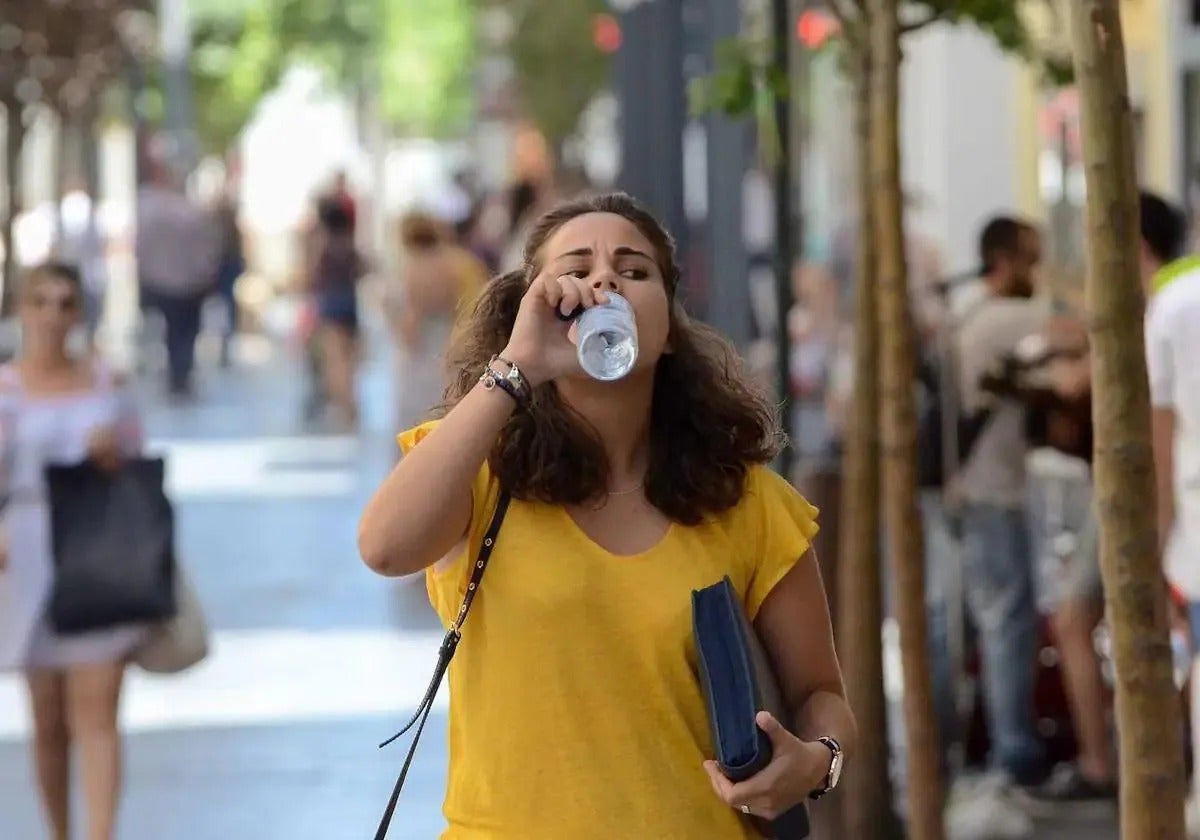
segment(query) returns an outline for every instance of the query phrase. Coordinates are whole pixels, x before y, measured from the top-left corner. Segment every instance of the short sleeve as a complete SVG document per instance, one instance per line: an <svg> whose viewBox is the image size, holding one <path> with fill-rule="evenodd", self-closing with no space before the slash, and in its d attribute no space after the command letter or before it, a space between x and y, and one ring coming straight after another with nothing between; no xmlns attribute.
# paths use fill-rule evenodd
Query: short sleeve
<svg viewBox="0 0 1200 840"><path fill-rule="evenodd" d="M427 572L429 594L435 608L443 618L457 610L459 605L457 600L465 591L467 582L466 557L477 553L499 498L499 486L485 461L472 484L472 510L466 549L448 566L436 571L431 566ZM396 438L403 454L407 454L434 431L440 420L431 420L400 433ZM456 579L457 585L446 586L441 584Z"/></svg>
<svg viewBox="0 0 1200 840"><path fill-rule="evenodd" d="M1174 407L1175 371L1167 306L1162 305L1167 301L1160 300L1152 303L1149 316L1146 323L1146 355L1151 401L1154 408L1170 409Z"/></svg>
<svg viewBox="0 0 1200 840"><path fill-rule="evenodd" d="M746 507L744 525L754 533L745 535L747 543L756 547L750 559L749 582L745 594L745 608L752 621L770 593L808 550L819 529L817 508L812 505L783 477L766 467L760 466L753 469L748 481L747 494L743 502Z"/></svg>

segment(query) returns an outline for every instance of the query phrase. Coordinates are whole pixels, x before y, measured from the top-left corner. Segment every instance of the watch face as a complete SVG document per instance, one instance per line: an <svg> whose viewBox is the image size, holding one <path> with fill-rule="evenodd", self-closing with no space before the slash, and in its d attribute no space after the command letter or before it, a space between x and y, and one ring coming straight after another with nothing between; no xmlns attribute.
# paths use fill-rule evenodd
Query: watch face
<svg viewBox="0 0 1200 840"><path fill-rule="evenodd" d="M834 754L829 775L829 785L831 789L837 787L840 780L840 776L842 771L843 759L843 754L839 751Z"/></svg>

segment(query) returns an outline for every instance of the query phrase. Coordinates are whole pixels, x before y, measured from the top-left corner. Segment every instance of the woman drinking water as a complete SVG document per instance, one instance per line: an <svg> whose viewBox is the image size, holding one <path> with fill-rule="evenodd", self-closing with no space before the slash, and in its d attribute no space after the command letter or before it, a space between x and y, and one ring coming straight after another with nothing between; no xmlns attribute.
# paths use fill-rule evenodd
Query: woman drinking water
<svg viewBox="0 0 1200 840"><path fill-rule="evenodd" d="M492 281L459 331L451 356L454 373L440 418L399 436L406 454L370 501L360 524L359 546L365 562L380 574L399 576L425 570L430 598L444 622L453 623L482 543L495 550L451 671L450 758L445 839L535 840L747 838L757 836L746 815L771 818L835 783L834 755L854 751L855 725L844 696L823 587L811 546L817 512L768 466L782 440L773 407L744 377L733 348L710 329L690 320L675 297L679 280L671 239L652 216L625 195L581 199L548 212L531 230L522 268ZM690 593L719 581L729 575L772 661L790 712L785 720L757 716L774 745L771 765L745 782L732 785L716 768L692 636ZM636 328L636 358L629 372L605 382L584 373L575 342L581 327L565 318L617 299L628 302ZM496 538L485 537L503 488L513 499Z"/></svg>

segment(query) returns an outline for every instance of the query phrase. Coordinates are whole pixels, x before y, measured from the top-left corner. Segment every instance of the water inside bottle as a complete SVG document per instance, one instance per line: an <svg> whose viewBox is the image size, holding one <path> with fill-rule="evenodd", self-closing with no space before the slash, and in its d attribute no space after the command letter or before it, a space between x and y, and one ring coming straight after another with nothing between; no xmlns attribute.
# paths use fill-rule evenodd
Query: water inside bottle
<svg viewBox="0 0 1200 840"><path fill-rule="evenodd" d="M615 330L599 330L584 337L579 348L579 361L584 370L595 379L606 381L616 380L626 375L633 367L636 360L637 350L635 338L626 332Z"/></svg>

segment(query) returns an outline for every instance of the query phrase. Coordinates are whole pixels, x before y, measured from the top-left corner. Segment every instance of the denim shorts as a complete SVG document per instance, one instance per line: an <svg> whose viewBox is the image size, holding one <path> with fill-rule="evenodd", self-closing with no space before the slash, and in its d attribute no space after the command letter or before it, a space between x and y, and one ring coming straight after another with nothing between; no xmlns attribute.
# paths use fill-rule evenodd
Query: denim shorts
<svg viewBox="0 0 1200 840"><path fill-rule="evenodd" d="M1090 467L1085 461L1049 449L1031 451L1027 461L1029 503L1028 510L1034 556L1035 580L1039 610L1045 614L1053 613L1065 602L1102 601L1103 591L1099 567L1099 532L1094 503Z"/></svg>
<svg viewBox="0 0 1200 840"><path fill-rule="evenodd" d="M325 324L344 327L352 332L357 331L359 321L357 299L353 290L345 291L338 290L320 293L317 297L317 309L320 321Z"/></svg>

